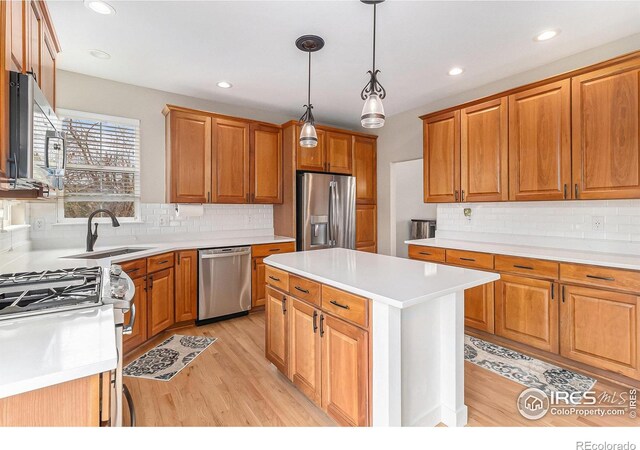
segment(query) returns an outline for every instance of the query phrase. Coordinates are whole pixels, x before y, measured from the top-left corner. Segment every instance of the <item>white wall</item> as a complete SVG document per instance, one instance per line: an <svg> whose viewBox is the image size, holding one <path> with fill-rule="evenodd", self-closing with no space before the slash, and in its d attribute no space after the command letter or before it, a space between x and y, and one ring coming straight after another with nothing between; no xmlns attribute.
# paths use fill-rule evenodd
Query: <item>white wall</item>
<svg viewBox="0 0 640 450"><path fill-rule="evenodd" d="M171 104L279 124L288 121L291 117L269 111L254 109L200 99L117 82L66 71L57 71L56 106L60 108L131 118L140 120L141 164L141 201L149 203L160 203L165 201L165 120L162 111L166 104ZM216 89L213 82L212 89Z"/></svg>
<svg viewBox="0 0 640 450"><path fill-rule="evenodd" d="M392 163L391 175L392 179L391 186L392 190L390 210L395 219L391 224L391 255L403 257L408 257L407 247L403 242L410 238L410 227L411 219L435 219L437 207L435 204L427 204L423 203L422 186L423 158L414 160Z"/></svg>
<svg viewBox="0 0 640 450"><path fill-rule="evenodd" d="M427 105L388 118L383 128L378 131L378 164L377 168L378 180L378 252L385 254L391 254L391 224L395 219L391 211L391 163L422 158L422 126L419 116L488 95L492 94L585 66L640 49L640 33L629 37L561 60L545 66L451 97L440 99L435 98ZM571 208L572 203L558 203L558 208ZM422 185L415 187L421 191Z"/></svg>

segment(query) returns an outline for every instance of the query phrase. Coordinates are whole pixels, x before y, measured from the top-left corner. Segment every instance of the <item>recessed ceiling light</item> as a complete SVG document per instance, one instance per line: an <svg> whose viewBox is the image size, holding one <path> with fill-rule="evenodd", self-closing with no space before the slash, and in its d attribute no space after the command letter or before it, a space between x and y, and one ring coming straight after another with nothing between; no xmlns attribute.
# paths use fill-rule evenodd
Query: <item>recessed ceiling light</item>
<svg viewBox="0 0 640 450"><path fill-rule="evenodd" d="M232 86L233 85L229 82L225 81L219 81L217 84L218 87L225 89L231 88Z"/></svg>
<svg viewBox="0 0 640 450"><path fill-rule="evenodd" d="M462 74L464 71L465 70L459 67L454 67L450 69L448 73L449 75L454 76Z"/></svg>
<svg viewBox="0 0 640 450"><path fill-rule="evenodd" d="M96 49L92 49L90 50L89 51L90 55L96 58L106 60L111 58L111 55L101 50Z"/></svg>
<svg viewBox="0 0 640 450"><path fill-rule="evenodd" d="M534 39L536 41L544 41L549 40L555 37L559 34L560 30L545 30L537 35Z"/></svg>
<svg viewBox="0 0 640 450"><path fill-rule="evenodd" d="M112 15L116 12L114 8L109 4L103 1L99 0L84 0L84 5L89 9L99 14L106 15Z"/></svg>

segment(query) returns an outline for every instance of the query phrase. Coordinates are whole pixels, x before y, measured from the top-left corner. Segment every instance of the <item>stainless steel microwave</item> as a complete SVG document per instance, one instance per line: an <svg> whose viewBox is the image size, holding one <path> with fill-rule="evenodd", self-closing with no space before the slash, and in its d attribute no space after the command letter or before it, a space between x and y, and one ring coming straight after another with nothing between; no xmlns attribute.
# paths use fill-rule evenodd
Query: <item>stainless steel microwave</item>
<svg viewBox="0 0 640 450"><path fill-rule="evenodd" d="M10 72L10 122L10 135L8 160L6 166L9 189L39 189L45 191L62 188L66 159L65 137L61 129L61 123L32 75Z"/></svg>

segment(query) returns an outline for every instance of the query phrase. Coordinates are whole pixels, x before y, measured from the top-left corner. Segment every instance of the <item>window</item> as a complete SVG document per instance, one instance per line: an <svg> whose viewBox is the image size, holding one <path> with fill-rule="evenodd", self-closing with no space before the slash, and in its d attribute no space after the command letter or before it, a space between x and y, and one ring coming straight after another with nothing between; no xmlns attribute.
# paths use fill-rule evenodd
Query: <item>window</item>
<svg viewBox="0 0 640 450"><path fill-rule="evenodd" d="M66 134L66 142L67 156L63 190L59 202L59 218L65 221L87 218L92 211L102 208L110 210L119 218L134 220L139 217L140 178L139 121L135 120L73 111L59 110L58 113L62 121L62 129Z"/></svg>

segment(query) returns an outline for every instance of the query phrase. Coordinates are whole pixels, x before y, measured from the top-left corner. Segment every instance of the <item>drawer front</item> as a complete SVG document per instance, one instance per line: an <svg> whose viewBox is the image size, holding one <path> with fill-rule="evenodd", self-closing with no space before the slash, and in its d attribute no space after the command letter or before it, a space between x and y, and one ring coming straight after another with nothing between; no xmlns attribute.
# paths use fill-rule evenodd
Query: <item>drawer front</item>
<svg viewBox="0 0 640 450"><path fill-rule="evenodd" d="M289 274L286 272L276 268L266 265L265 270L265 280L267 284L288 293L289 287Z"/></svg>
<svg viewBox="0 0 640 450"><path fill-rule="evenodd" d="M322 285L322 309L329 313L336 315L364 327L368 327L368 319L367 315L368 299L345 292L327 285Z"/></svg>
<svg viewBox="0 0 640 450"><path fill-rule="evenodd" d="M608 288L618 290L629 291L636 293L640 292L640 272L631 271L594 266L574 264L563 264L560 264L560 281L568 283L575 283Z"/></svg>
<svg viewBox="0 0 640 450"><path fill-rule="evenodd" d="M289 292L292 296L316 305L320 306L321 286L319 283L291 274L289 276Z"/></svg>
<svg viewBox="0 0 640 450"><path fill-rule="evenodd" d="M446 262L449 263L472 268L487 269L494 269L494 256L491 254L458 250L446 249Z"/></svg>
<svg viewBox="0 0 640 450"><path fill-rule="evenodd" d="M147 271L147 259L138 259L136 260L123 262L119 264L124 272L128 274L132 279L138 278L146 275Z"/></svg>
<svg viewBox="0 0 640 450"><path fill-rule="evenodd" d="M558 279L559 269L559 264L555 262L536 259L501 255L495 255L495 270L502 272L507 272L531 276L551 279L555 280Z"/></svg>
<svg viewBox="0 0 640 450"><path fill-rule="evenodd" d="M169 268L174 266L174 253L172 252L157 255L147 258L147 267L148 273L153 273L153 272Z"/></svg>
<svg viewBox="0 0 640 450"><path fill-rule="evenodd" d="M435 262L445 262L446 258L446 251L442 248L421 246L415 245L409 245L408 253L410 258L419 260Z"/></svg>
<svg viewBox="0 0 640 450"><path fill-rule="evenodd" d="M268 244L252 245L252 258L261 257L265 257L273 254L295 252L295 242L280 242L278 243Z"/></svg>

